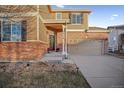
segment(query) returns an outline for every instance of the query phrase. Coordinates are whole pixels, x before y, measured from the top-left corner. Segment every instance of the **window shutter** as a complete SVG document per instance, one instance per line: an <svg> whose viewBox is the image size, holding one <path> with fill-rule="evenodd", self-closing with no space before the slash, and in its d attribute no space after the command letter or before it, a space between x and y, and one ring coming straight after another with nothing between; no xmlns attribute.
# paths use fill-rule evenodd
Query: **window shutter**
<svg viewBox="0 0 124 93"><path fill-rule="evenodd" d="M22 29L21 33L22 41L26 41L27 39L27 21L24 21L23 19L22 24Z"/></svg>
<svg viewBox="0 0 124 93"><path fill-rule="evenodd" d="M70 23L72 23L72 17L70 16L72 16L70 12L69 15Z"/></svg>
<svg viewBox="0 0 124 93"><path fill-rule="evenodd" d="M83 14L81 14L81 24L83 24Z"/></svg>

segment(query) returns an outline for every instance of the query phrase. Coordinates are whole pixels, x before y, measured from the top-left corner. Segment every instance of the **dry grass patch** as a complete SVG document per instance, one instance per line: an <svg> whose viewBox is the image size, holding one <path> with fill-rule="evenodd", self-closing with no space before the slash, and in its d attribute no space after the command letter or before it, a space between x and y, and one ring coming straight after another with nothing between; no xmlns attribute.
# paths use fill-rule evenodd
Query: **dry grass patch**
<svg viewBox="0 0 124 93"><path fill-rule="evenodd" d="M90 87L86 80L84 78L82 74L77 69L76 65L72 64L45 64L41 62L37 63L5 63L1 63L0 66L0 87L11 87L26 88L75 88Z"/></svg>

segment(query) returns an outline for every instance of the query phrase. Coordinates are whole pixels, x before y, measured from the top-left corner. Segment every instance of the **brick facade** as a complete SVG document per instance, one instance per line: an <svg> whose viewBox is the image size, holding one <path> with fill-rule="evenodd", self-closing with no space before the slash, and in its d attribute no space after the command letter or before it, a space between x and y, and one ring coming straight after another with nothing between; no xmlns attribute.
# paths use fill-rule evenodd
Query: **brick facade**
<svg viewBox="0 0 124 93"><path fill-rule="evenodd" d="M33 60L37 61L41 59L43 55L47 50L47 47L48 45L41 42L0 42L0 60L3 61L18 61L16 60L21 61L35 61Z"/></svg>

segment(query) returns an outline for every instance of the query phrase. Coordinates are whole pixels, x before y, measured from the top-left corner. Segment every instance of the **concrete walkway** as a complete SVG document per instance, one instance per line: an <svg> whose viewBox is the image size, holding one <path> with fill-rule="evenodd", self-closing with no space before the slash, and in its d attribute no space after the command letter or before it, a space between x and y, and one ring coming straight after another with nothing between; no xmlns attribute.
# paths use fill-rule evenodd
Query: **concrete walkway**
<svg viewBox="0 0 124 93"><path fill-rule="evenodd" d="M49 52L51 53L46 53L42 59L41 60L41 61L51 63L61 63L61 62L63 58L62 57L62 53L60 52Z"/></svg>
<svg viewBox="0 0 124 93"><path fill-rule="evenodd" d="M63 58L62 52L49 52L51 53L46 53L42 59L40 60L47 63L69 63L74 64L74 63L70 58L66 59Z"/></svg>
<svg viewBox="0 0 124 93"><path fill-rule="evenodd" d="M73 60L77 65L90 85L92 86L90 87L97 88L103 88L118 87L116 88L120 87L124 87L124 59L122 59L110 56L83 56L71 55L71 57Z"/></svg>

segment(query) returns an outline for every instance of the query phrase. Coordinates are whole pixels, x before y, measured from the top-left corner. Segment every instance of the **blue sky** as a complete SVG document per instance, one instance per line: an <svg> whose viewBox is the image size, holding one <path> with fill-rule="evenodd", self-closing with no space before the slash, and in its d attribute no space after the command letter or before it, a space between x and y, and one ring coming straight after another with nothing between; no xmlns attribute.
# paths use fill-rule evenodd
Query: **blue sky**
<svg viewBox="0 0 124 93"><path fill-rule="evenodd" d="M89 9L93 12L89 15L89 25L92 26L106 27L105 28L108 26L115 25L120 25L124 24L124 5L53 5L52 8L55 9L59 8L66 9L72 8L83 9Z"/></svg>

